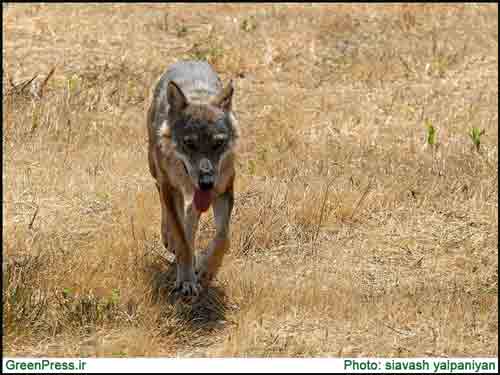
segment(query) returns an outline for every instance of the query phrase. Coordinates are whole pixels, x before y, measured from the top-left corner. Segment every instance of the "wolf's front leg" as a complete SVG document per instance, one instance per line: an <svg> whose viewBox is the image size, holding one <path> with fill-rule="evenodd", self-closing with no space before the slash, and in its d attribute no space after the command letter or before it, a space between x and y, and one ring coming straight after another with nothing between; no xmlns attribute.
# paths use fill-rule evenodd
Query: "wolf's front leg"
<svg viewBox="0 0 500 375"><path fill-rule="evenodd" d="M194 205L191 201L187 207L185 211L184 220L184 224L186 236L188 242L191 248L194 252L195 247L196 231L197 233L201 213L195 209Z"/></svg>
<svg viewBox="0 0 500 375"><path fill-rule="evenodd" d="M216 198L213 207L214 216L215 220L216 232L215 238L211 242L207 250L197 257L197 273L200 281L203 287L207 287L209 282L215 275L221 265L225 253L228 249L230 244L230 234L229 229L230 219L234 202L234 197L232 188L227 191Z"/></svg>
<svg viewBox="0 0 500 375"><path fill-rule="evenodd" d="M183 197L169 188L167 184L162 184L160 188L163 202L162 206L165 210L165 214L169 227L168 233L171 244L175 251L177 270L176 282L174 292L188 299L192 299L198 296L200 292L200 286L194 271L194 258L193 249L188 240L185 232L182 218L183 214L179 212L180 205L178 200Z"/></svg>

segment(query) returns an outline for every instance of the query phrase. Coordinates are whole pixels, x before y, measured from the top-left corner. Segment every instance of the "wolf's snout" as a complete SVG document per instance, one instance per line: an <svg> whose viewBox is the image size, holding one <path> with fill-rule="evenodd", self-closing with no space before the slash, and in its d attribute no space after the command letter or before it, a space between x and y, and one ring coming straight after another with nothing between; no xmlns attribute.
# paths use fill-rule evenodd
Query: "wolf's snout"
<svg viewBox="0 0 500 375"><path fill-rule="evenodd" d="M201 190L209 190L213 188L215 179L214 173L214 169L210 160L206 159L202 159L200 162L199 186Z"/></svg>
<svg viewBox="0 0 500 375"><path fill-rule="evenodd" d="M199 181L199 185L200 189L205 191L213 188L215 179L213 173L201 173L200 176Z"/></svg>

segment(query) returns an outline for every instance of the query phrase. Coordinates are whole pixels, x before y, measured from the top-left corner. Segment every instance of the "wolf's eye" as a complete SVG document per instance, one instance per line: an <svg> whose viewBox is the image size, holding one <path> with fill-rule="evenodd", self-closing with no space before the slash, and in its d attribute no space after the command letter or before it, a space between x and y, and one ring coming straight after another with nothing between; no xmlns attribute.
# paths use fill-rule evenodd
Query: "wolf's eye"
<svg viewBox="0 0 500 375"><path fill-rule="evenodd" d="M184 140L184 145L188 150L195 151L196 149L196 144L193 139L189 139L189 138Z"/></svg>
<svg viewBox="0 0 500 375"><path fill-rule="evenodd" d="M225 143L225 140L223 139L215 139L213 145L213 149L216 150L221 149Z"/></svg>

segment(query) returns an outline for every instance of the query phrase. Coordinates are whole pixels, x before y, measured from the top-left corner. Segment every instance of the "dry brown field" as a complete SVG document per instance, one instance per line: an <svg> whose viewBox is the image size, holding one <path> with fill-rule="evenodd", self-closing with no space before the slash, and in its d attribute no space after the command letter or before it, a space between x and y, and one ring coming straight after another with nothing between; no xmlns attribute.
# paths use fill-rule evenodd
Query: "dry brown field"
<svg viewBox="0 0 500 375"><path fill-rule="evenodd" d="M343 357L498 356L498 7L494 4L312 4L100 4L11 4L3 7L3 355L16 356L114 357ZM172 62L190 58L209 60L224 81L235 79L234 109L241 124L231 248L211 289L197 308L174 304L167 296L173 285L173 267L160 241L160 202L148 169L145 111L152 84ZM213 218L205 214L201 220L198 248L204 248L214 232ZM472 128L484 131L476 148L469 134Z"/></svg>

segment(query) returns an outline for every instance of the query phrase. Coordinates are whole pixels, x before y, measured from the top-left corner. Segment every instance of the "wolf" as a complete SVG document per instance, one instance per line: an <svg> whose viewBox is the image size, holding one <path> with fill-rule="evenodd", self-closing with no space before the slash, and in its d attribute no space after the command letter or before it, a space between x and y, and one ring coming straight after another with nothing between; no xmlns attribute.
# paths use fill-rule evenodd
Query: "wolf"
<svg viewBox="0 0 500 375"><path fill-rule="evenodd" d="M234 203L234 191L236 148L238 137L238 122L231 106L234 90L232 79L225 87L217 74L207 62L187 60L174 63L162 74L153 89L147 112L148 150L149 170L155 181L160 200L161 212L161 237L164 246L175 254L176 264L176 280L173 292L184 300L195 301L213 278L222 264L223 257L230 245L229 225ZM195 238L201 213L208 210L212 205L216 232L207 249L195 256Z"/></svg>

